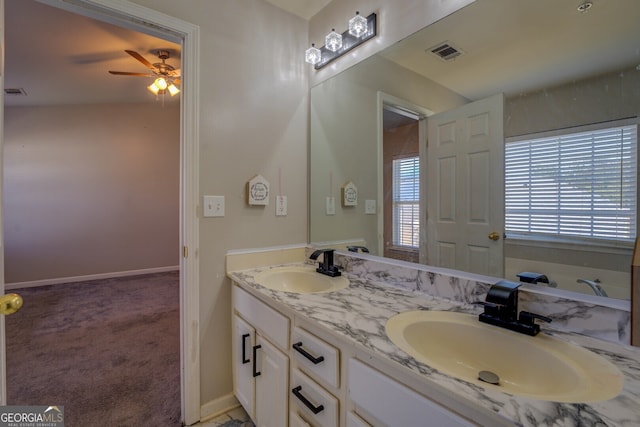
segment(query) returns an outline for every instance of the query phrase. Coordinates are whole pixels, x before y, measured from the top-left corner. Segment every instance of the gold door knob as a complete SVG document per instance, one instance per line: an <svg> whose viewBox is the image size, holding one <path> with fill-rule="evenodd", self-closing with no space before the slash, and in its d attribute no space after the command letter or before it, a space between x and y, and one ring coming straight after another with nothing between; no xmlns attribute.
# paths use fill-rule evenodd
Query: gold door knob
<svg viewBox="0 0 640 427"><path fill-rule="evenodd" d="M496 241L500 239L500 235L499 233L494 231L495 232L491 232L488 236L488 238L494 241Z"/></svg>
<svg viewBox="0 0 640 427"><path fill-rule="evenodd" d="M4 315L8 315L12 314L16 312L21 308L23 304L23 300L21 296L17 294L13 293L11 294L7 294L0 297L0 314Z"/></svg>

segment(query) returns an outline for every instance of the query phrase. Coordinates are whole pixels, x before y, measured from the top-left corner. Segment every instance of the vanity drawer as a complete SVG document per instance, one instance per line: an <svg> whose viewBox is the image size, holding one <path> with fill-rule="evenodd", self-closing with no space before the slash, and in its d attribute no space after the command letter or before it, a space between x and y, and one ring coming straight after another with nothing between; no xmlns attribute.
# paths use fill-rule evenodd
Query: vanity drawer
<svg viewBox="0 0 640 427"><path fill-rule="evenodd" d="M289 415L289 427L311 427L311 425L309 424L303 419L297 413L293 411L291 411Z"/></svg>
<svg viewBox="0 0 640 427"><path fill-rule="evenodd" d="M292 346L294 357L298 364L298 366L308 373L327 383L329 385L339 389L339 372L340 354L338 349L312 334L296 326L293 331L292 342Z"/></svg>
<svg viewBox="0 0 640 427"><path fill-rule="evenodd" d="M358 410L356 412L372 423L378 423L384 425L411 426L424 425L425 420L429 420L429 425L444 427L471 427L476 425L430 400L391 378L355 359L349 359L349 368L348 380L349 396L352 402L376 420L370 419Z"/></svg>
<svg viewBox="0 0 640 427"><path fill-rule="evenodd" d="M247 321L255 327L260 333L286 352L288 348L289 324L289 319L237 286L233 286L233 302L235 310Z"/></svg>
<svg viewBox="0 0 640 427"><path fill-rule="evenodd" d="M324 427L337 427L339 423L339 401L314 381L299 370L295 369L292 374L290 385L292 390L290 396L291 408L301 414L312 424Z"/></svg>

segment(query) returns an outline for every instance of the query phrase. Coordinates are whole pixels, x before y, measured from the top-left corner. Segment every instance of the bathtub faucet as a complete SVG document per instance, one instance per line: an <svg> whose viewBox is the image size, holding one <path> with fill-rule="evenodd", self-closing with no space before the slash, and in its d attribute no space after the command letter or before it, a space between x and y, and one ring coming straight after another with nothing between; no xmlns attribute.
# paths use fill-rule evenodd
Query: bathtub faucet
<svg viewBox="0 0 640 427"><path fill-rule="evenodd" d="M604 289L600 286L600 279L590 280L580 278L575 282L579 283L583 283L588 285L594 292L596 296L608 297L608 296Z"/></svg>

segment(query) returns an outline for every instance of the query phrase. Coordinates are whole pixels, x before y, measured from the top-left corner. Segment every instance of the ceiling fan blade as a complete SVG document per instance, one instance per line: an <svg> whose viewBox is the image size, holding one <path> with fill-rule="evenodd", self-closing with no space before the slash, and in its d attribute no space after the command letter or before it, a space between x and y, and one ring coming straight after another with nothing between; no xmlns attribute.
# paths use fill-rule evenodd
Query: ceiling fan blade
<svg viewBox="0 0 640 427"><path fill-rule="evenodd" d="M175 85L180 85L180 80L179 78L175 78L172 80Z"/></svg>
<svg viewBox="0 0 640 427"><path fill-rule="evenodd" d="M107 71L111 74L116 75L138 76L149 77L153 77L156 75L154 74L138 73L132 72L112 71Z"/></svg>
<svg viewBox="0 0 640 427"><path fill-rule="evenodd" d="M151 70L155 72L157 71L155 67L148 61L138 53L134 51L130 50L126 50L124 51L133 57L144 65Z"/></svg>

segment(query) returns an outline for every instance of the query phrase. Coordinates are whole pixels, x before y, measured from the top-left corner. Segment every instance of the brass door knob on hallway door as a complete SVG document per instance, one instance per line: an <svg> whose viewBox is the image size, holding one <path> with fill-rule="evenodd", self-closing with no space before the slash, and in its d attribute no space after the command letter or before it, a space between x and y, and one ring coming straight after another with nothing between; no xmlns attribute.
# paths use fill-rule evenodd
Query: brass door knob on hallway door
<svg viewBox="0 0 640 427"><path fill-rule="evenodd" d="M500 235L499 233L494 231L489 234L488 237L491 240L496 241L500 239Z"/></svg>
<svg viewBox="0 0 640 427"><path fill-rule="evenodd" d="M0 297L0 314L5 315L9 315L19 311L23 304L23 298L19 295L14 293L10 293Z"/></svg>

